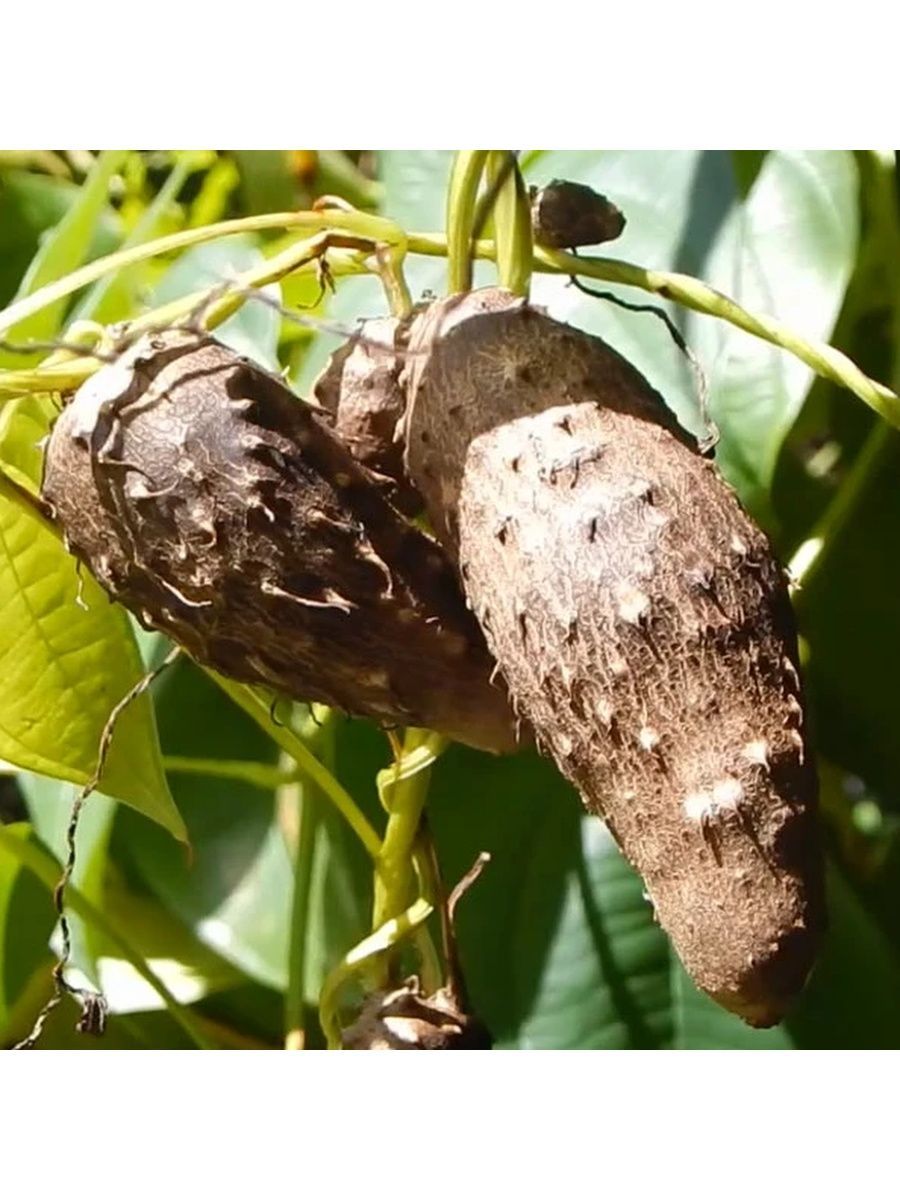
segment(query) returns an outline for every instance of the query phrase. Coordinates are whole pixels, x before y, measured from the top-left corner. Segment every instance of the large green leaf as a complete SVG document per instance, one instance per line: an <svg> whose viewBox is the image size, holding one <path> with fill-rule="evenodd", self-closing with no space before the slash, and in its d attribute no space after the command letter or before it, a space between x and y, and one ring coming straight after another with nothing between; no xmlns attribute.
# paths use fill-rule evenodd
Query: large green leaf
<svg viewBox="0 0 900 1200"><path fill-rule="evenodd" d="M95 771L101 734L112 709L143 676L142 664L125 612L112 605L86 572L79 583L75 564L49 526L0 480L0 623L4 632L0 652L0 757L22 768L83 785ZM146 694L128 706L117 723L102 780L103 791L126 802L182 839L185 829L169 793L161 763L152 702Z"/></svg>
<svg viewBox="0 0 900 1200"><path fill-rule="evenodd" d="M841 307L856 258L858 226L857 169L850 151L773 151L768 154L745 200L720 230L703 276L752 311L772 314L806 338L828 340ZM793 356L740 331L721 325L712 331L709 320L692 314L687 324L690 340L703 354L710 370L712 410L723 436L717 458L723 470L754 510L765 512L777 455L813 380L812 371Z"/></svg>
<svg viewBox="0 0 900 1200"><path fill-rule="evenodd" d="M5 402L0 407L0 460L3 472L27 490L36 492L39 488L43 469L43 444L58 409L49 394L34 393Z"/></svg>
<svg viewBox="0 0 900 1200"><path fill-rule="evenodd" d="M807 669L817 720L817 735L824 754L864 778L893 807L900 807L900 741L896 734L897 680L900 676L900 624L897 617L900 592L900 555L896 553L897 531L900 526L900 439L895 434L859 499L852 521L828 545L825 566L802 594L802 629L811 649Z"/></svg>
<svg viewBox="0 0 900 1200"><path fill-rule="evenodd" d="M459 908L458 927L461 955L473 1003L501 1046L528 1048L644 1048L666 1045L672 1039L673 1019L669 997L669 954L667 940L655 924L640 883L618 854L600 821L583 816L576 796L551 765L530 753L499 760L454 746L436 766L428 808L444 875L449 886L466 871L479 851L489 850L492 860Z"/></svg>
<svg viewBox="0 0 900 1200"><path fill-rule="evenodd" d="M130 814L122 812L115 831L116 844L136 868L145 885L204 942L255 980L278 989L286 987L292 892L294 887L293 861L282 822L295 819L296 813L280 813L274 791L237 780L174 773L170 777L180 811L184 814L194 853L189 865L177 849L151 829L138 834ZM317 831L310 866L312 887L303 989L308 1002L314 1004L325 974L368 930L371 865L342 819L321 799L317 803ZM190 758L243 760L274 764L278 754L271 741L192 664L177 667L161 687L161 734L166 753ZM347 722L339 731L337 759L342 782L373 805L375 771L386 763L387 740L362 722Z"/></svg>

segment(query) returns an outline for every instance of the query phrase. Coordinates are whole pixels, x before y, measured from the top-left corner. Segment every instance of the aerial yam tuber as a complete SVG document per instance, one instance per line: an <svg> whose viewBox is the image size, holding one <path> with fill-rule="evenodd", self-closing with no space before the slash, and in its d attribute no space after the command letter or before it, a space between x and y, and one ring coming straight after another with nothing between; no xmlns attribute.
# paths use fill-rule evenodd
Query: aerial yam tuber
<svg viewBox="0 0 900 1200"><path fill-rule="evenodd" d="M438 301L411 328L407 373L406 464L441 537L458 559L466 593L507 681L514 703L591 809L603 817L643 878L660 921L695 981L723 1005L758 1027L778 1022L810 972L823 922L823 883L816 824L816 774L806 740L794 626L785 577L765 537L641 375L602 341L567 327L499 289Z"/></svg>
<svg viewBox="0 0 900 1200"><path fill-rule="evenodd" d="M58 419L47 450L43 494L72 549L110 594L137 614L146 626L163 630L200 662L231 676L301 700L316 700L383 722L427 726L478 748L502 751L514 746L513 722L503 688L489 680L493 667L478 626L465 606L452 568L438 544L404 520L385 499L368 470L357 464L315 408L299 401L280 381L212 339L174 330L142 340L83 385Z"/></svg>
<svg viewBox="0 0 900 1200"><path fill-rule="evenodd" d="M766 539L641 374L602 341L561 324L500 289L487 289L437 302L413 320L401 374L389 398L355 380L370 412L398 410L397 386L406 391L405 414L392 435L403 446L409 482L422 494L433 526L458 563L465 590L510 689L515 707L594 813L603 817L646 883L649 898L690 974L711 996L755 1026L778 1022L810 972L824 922L822 867L816 820L816 774L807 743L793 619L785 579Z"/></svg>

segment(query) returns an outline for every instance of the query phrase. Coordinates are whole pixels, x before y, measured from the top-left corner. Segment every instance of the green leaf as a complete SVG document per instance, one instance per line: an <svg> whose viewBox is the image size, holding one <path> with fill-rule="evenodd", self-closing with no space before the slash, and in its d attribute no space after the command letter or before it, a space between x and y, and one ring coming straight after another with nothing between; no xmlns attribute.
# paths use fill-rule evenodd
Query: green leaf
<svg viewBox="0 0 900 1200"><path fill-rule="evenodd" d="M787 1025L795 1045L806 1048L841 1049L900 1049L900 957L897 946L890 943L871 914L839 872L834 868L828 875L829 928L824 948L801 1002L788 1018Z"/></svg>
<svg viewBox="0 0 900 1200"><path fill-rule="evenodd" d="M493 857L476 884L460 903L457 921L462 963L475 1010L486 1022L500 1045L509 1047L600 1048L664 1046L672 1036L672 1016L669 1010L669 956L667 940L654 923L640 883L621 858L600 821L583 816L577 797L550 764L529 753L498 760L453 746L434 769L428 810L447 887L463 875L480 851L488 850Z"/></svg>
<svg viewBox="0 0 900 1200"><path fill-rule="evenodd" d="M34 393L7 402L0 406L0 463L4 472L25 489L35 492L39 490L43 469L43 442L49 431L58 410L51 396L45 393Z"/></svg>
<svg viewBox="0 0 900 1200"><path fill-rule="evenodd" d="M762 150L750 150L748 151L731 151L731 157L741 197L746 197L750 191L763 165L768 151Z"/></svg>
<svg viewBox="0 0 900 1200"><path fill-rule="evenodd" d="M803 592L802 627L810 649L806 670L815 707L817 738L825 755L863 778L896 809L900 785L900 740L897 736L896 682L900 675L900 625L897 618L897 599L900 594L900 557L895 551L900 520L900 489L896 486L900 467L900 437L893 435L877 469L867 482L851 521L828 547L824 568Z"/></svg>
<svg viewBox="0 0 900 1200"><path fill-rule="evenodd" d="M56 922L56 915L49 895L36 879L20 864L19 860L5 852L0 845L0 1040L4 1035L13 1005L19 999L33 974L45 960L49 961L47 946L51 932ZM8 834L24 840L32 835L27 824L15 824L7 827Z"/></svg>
<svg viewBox="0 0 900 1200"><path fill-rule="evenodd" d="M193 852L190 864L181 850L156 829L140 827L129 812L121 811L114 833L114 845L136 870L147 888L204 943L252 978L280 990L286 982L287 942L291 891L293 884L291 859L278 822L273 792L242 781L207 776L172 774L171 786L188 831ZM161 678L159 693L161 738L167 754L198 758L224 758L276 763L275 747L250 719L228 702L206 675L189 662L182 662Z"/></svg>
<svg viewBox="0 0 900 1200"><path fill-rule="evenodd" d="M238 165L241 176L241 186L244 202L243 209L248 214L289 211L296 207L297 186L291 172L288 152L283 150L247 151L233 151L233 156Z"/></svg>
<svg viewBox="0 0 900 1200"><path fill-rule="evenodd" d="M211 1048L209 1040L191 1012L180 1005L161 979L131 946L127 938L120 930L114 918L95 906L73 886L67 889L66 899L69 910L82 916L104 934L116 948L118 952L162 999L170 1015L188 1035L194 1044L203 1048ZM5 826L0 825L0 852L15 859L38 879L48 893L52 894L58 883L59 865L49 852L36 841L19 838Z"/></svg>
<svg viewBox="0 0 900 1200"><path fill-rule="evenodd" d="M125 612L112 604L86 572L79 583L75 564L49 526L22 502L0 478L0 620L4 635L0 650L0 757L22 768L83 785L94 773L101 735L111 710L144 675L139 653ZM183 840L185 829L171 798L163 772L151 699L144 694L126 708L116 726L102 780L102 791L121 799Z"/></svg>
<svg viewBox="0 0 900 1200"><path fill-rule="evenodd" d="M85 261L98 220L106 203L109 181L124 161L127 151L103 151L75 200L57 227L45 238L30 265L16 294L17 299L27 296L46 284L61 278L78 267ZM13 325L6 333L6 340L14 344L23 344L30 340L47 340L56 336L62 324L67 302L62 300ZM22 365L29 361L21 356L0 353L0 365Z"/></svg>
<svg viewBox="0 0 900 1200"><path fill-rule="evenodd" d="M115 912L119 923L126 932L133 951L144 960L181 1005L193 1004L215 992L224 990L243 982L243 976L220 956L206 946L180 921L169 912L153 896L141 895L127 886L120 871L111 865L105 872L102 887L102 901L107 911ZM108 1000L112 1012L125 1013L163 1009L166 1005L164 1000L122 955L119 947L100 931L88 926L91 931L90 946L96 965L96 979Z"/></svg>
<svg viewBox="0 0 900 1200"><path fill-rule="evenodd" d="M107 275L95 282L79 302L72 313L72 320L90 319L102 324L124 319L132 312L140 282L152 268L152 264L140 263L128 269ZM183 151L176 153L172 168L159 191L144 211L119 248L123 251L171 231L163 228L187 179L206 157L204 152Z"/></svg>
<svg viewBox="0 0 900 1200"><path fill-rule="evenodd" d="M771 314L807 337L827 341L837 318L856 259L858 225L857 170L851 151L770 151L762 165L746 199L722 228L705 270L705 278L752 311ZM731 327L721 326L711 335L709 321L693 313L686 326L691 344L701 350L711 376L711 407L722 436L717 458L720 466L751 508L764 513L778 452L810 388L813 373L793 356Z"/></svg>
<svg viewBox="0 0 900 1200"><path fill-rule="evenodd" d="M172 773L172 788L189 831L194 856L189 865L171 844L152 829L139 831L130 813L121 812L113 838L118 850L135 868L146 886L207 945L255 980L282 991L286 987L288 942L294 877L289 825L297 814L280 812L272 789L233 778ZM303 990L308 1004L315 1005L324 975L370 930L372 863L343 819L322 799L317 801L317 826L311 866L311 893ZM160 682L160 720L162 741L167 754L201 759L277 763L277 751L272 742L191 663L182 663ZM386 738L363 721L340 724L336 751L340 781L366 801L370 814L378 807L373 776L390 759Z"/></svg>
<svg viewBox="0 0 900 1200"><path fill-rule="evenodd" d="M77 857L71 880L85 898L97 907L102 906L110 836L117 806L115 801L101 793L93 793L81 811L77 832ZM67 833L73 806L78 790L76 786L62 781L22 772L18 779L36 835L61 864L67 855ZM72 960L96 985L98 981L96 965L95 934L91 926L73 913L70 920L72 939Z"/></svg>

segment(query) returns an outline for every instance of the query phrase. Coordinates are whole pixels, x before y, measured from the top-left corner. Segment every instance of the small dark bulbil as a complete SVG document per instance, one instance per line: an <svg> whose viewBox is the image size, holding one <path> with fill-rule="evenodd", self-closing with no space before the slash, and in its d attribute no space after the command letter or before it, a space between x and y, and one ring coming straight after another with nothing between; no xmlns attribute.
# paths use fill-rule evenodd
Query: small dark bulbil
<svg viewBox="0 0 900 1200"><path fill-rule="evenodd" d="M73 553L85 563L109 594L134 612L147 627L162 629L199 661L235 678L299 699L318 700L377 721L430 727L476 747L502 752L514 746L513 722L504 691L490 681L493 665L476 622L466 608L452 567L438 544L402 518L313 407L303 403L276 378L209 337L171 331L142 340L83 385L56 423L47 452L42 491Z"/></svg>
<svg viewBox="0 0 900 1200"><path fill-rule="evenodd" d="M619 208L606 197L586 185L564 180L553 180L542 189L531 188L531 216L534 239L540 245L550 249L571 249L608 242L617 239L625 229L626 220Z"/></svg>

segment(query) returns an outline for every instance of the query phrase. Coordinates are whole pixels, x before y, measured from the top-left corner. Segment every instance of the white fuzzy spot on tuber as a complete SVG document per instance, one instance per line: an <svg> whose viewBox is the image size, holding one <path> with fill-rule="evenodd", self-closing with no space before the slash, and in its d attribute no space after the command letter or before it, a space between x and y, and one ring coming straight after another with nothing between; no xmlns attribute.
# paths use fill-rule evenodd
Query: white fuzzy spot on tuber
<svg viewBox="0 0 900 1200"><path fill-rule="evenodd" d="M602 697L596 702L595 710L600 723L607 729L611 728L615 715L615 711L613 706L608 699Z"/></svg>
<svg viewBox="0 0 900 1200"><path fill-rule="evenodd" d="M716 808L735 810L743 799L744 792L741 782L731 776L719 781L713 786L712 793L713 802Z"/></svg>
<svg viewBox="0 0 900 1200"><path fill-rule="evenodd" d="M746 760L754 764L767 767L769 762L769 748L766 741L761 739L748 742L741 750L741 756Z"/></svg>
<svg viewBox="0 0 900 1200"><path fill-rule="evenodd" d="M643 750L647 752L651 752L655 750L659 744L660 740L660 736L658 732L650 727L642 727L638 734L638 741Z"/></svg>
<svg viewBox="0 0 900 1200"><path fill-rule="evenodd" d="M385 1016L382 1020L383 1027L396 1039L410 1045L418 1045L422 1023L413 1018L394 1016Z"/></svg>
<svg viewBox="0 0 900 1200"><path fill-rule="evenodd" d="M631 624L638 625L647 615L650 608L650 600L647 595L631 585L625 584L618 589L618 613L623 620Z"/></svg>
<svg viewBox="0 0 900 1200"><path fill-rule="evenodd" d="M715 783L710 791L697 791L689 793L683 800L683 809L688 819L700 824L725 812L733 812L737 810L743 798L743 788L739 780L732 777L728 777Z"/></svg>

